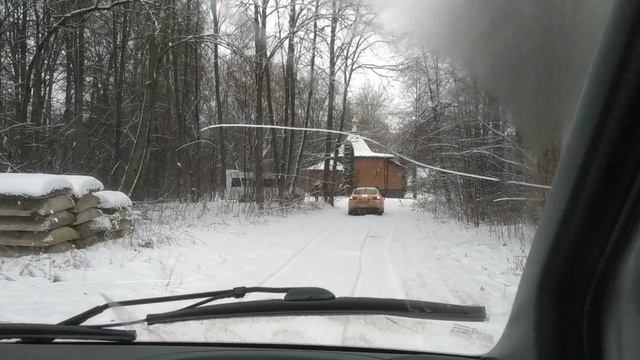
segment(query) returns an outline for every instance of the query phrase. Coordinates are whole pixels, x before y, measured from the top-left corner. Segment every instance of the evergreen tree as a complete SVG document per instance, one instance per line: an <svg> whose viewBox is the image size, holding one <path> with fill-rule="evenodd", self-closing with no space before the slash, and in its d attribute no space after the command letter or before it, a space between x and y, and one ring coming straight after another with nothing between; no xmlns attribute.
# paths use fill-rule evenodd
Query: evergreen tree
<svg viewBox="0 0 640 360"><path fill-rule="evenodd" d="M343 162L344 174L344 178L343 182L349 195L355 187L355 172L354 168L355 164L355 160L353 147L350 141L346 141L344 145L344 158Z"/></svg>

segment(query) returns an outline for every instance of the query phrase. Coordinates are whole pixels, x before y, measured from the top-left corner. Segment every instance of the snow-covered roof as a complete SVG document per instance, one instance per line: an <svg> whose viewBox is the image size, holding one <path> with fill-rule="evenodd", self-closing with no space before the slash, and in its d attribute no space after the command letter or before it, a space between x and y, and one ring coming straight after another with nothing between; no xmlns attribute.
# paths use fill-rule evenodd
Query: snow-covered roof
<svg viewBox="0 0 640 360"><path fill-rule="evenodd" d="M90 176L76 175L63 175L72 185L72 194L74 198L79 198L89 193L104 190L104 185L100 181L95 178Z"/></svg>
<svg viewBox="0 0 640 360"><path fill-rule="evenodd" d="M307 168L307 170L324 170L324 161L322 161ZM343 165L340 162L336 162L336 170L341 171L345 170L344 169ZM330 169L333 169L333 165L334 160L330 160Z"/></svg>
<svg viewBox="0 0 640 360"><path fill-rule="evenodd" d="M395 156L393 154L385 153L379 153L373 151L362 137L355 135L349 135L346 140L350 142L353 148L354 152L354 157L380 157L391 158ZM340 156L344 156L344 144L340 146L339 153Z"/></svg>
<svg viewBox="0 0 640 360"><path fill-rule="evenodd" d="M131 207L132 203L129 197L125 194L121 192L117 191L110 191L102 191L96 192L92 194L99 198L100 202L99 209L121 209Z"/></svg>
<svg viewBox="0 0 640 360"><path fill-rule="evenodd" d="M71 190L73 186L65 177L57 175L30 173L2 173L0 176L0 196L35 198L42 198L52 194Z"/></svg>

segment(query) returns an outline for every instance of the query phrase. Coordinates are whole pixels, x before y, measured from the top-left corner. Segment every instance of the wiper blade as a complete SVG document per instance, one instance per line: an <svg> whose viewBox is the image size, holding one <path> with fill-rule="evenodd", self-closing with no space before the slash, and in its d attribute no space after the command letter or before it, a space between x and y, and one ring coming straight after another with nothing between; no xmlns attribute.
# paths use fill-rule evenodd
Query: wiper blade
<svg viewBox="0 0 640 360"><path fill-rule="evenodd" d="M144 322L150 325L196 320L249 317L341 315L385 315L419 319L449 321L479 322L487 320L485 307L481 306L470 306L412 300L359 297L340 297L326 300L262 300L220 304L147 315Z"/></svg>
<svg viewBox="0 0 640 360"><path fill-rule="evenodd" d="M205 298L205 299L178 310L148 315L143 319L128 322L93 325L86 326L98 329L144 323L149 325L197 320L244 317L326 315L386 315L420 319L450 321L480 322L487 320L486 309L482 306L460 305L414 300L359 297L342 297L336 298L334 294L324 288L303 287L271 288L267 287L240 287L232 289L219 291L111 302L95 307L61 322L60 325L78 325L112 307L117 307ZM228 298L241 298L250 293L285 293L284 299L277 299L237 302L203 306L212 301Z"/></svg>
<svg viewBox="0 0 640 360"><path fill-rule="evenodd" d="M3 340L15 339L27 342L43 342L48 343L56 339L79 340L109 341L120 342L133 342L136 338L136 331L94 328L84 326L47 324L17 323L10 323L8 324L0 324L0 339Z"/></svg>

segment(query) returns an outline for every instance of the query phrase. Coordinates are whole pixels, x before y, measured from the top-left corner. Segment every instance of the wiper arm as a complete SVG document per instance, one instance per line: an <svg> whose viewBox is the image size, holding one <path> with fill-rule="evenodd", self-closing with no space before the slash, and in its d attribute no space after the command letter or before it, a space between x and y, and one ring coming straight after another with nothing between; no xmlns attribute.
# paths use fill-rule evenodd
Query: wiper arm
<svg viewBox="0 0 640 360"><path fill-rule="evenodd" d="M96 306L88 310L73 316L59 323L61 325L79 325L111 308L129 306L180 301L205 298L204 300L197 302L182 309L194 308L216 300L228 298L242 298L248 294L253 293L286 293L294 288L255 287L236 287L236 288L225 290L177 295L157 297L130 300L111 302Z"/></svg>
<svg viewBox="0 0 640 360"><path fill-rule="evenodd" d="M420 319L450 321L481 322L487 319L485 307L481 306L470 306L412 300L359 297L342 297L336 298L326 290L314 288L302 288L289 291L284 299L251 301L221 304L192 308L181 309L176 311L147 315L144 322L150 325L196 320L245 317L291 316L318 315L385 315ZM317 298L313 296L314 291L323 294L322 298ZM324 291L332 295L329 299Z"/></svg>
<svg viewBox="0 0 640 360"><path fill-rule="evenodd" d="M17 339L26 342L41 342L48 343L56 339L87 340L102 341L131 342L136 339L136 332L128 330L120 330L96 328L92 328L84 326L68 325L17 323L11 323L7 324L0 324L0 340Z"/></svg>
<svg viewBox="0 0 640 360"><path fill-rule="evenodd" d="M124 323L110 324L106 326L98 325L80 325L101 313L110 308L168 302L206 298L182 309L193 308L217 300L227 298L241 298L250 293L286 293L292 288L244 287L239 287L233 289L180 295L146 298L105 303L78 314L57 324L29 324L25 323L5 324L0 324L0 339L19 339L25 342L49 343L57 339L97 340L106 341L131 342L136 339L136 331L106 329L106 328L132 324L143 323L144 320L133 321Z"/></svg>

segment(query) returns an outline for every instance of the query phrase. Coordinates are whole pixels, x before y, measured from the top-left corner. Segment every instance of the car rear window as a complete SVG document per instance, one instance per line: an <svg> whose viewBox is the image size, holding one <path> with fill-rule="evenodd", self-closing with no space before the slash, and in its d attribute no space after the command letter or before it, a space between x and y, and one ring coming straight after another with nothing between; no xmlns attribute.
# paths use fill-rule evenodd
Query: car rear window
<svg viewBox="0 0 640 360"><path fill-rule="evenodd" d="M359 189L355 189L353 192L354 195L377 195L378 193L377 189L373 188L357 188Z"/></svg>

